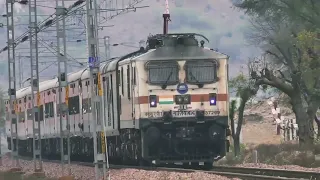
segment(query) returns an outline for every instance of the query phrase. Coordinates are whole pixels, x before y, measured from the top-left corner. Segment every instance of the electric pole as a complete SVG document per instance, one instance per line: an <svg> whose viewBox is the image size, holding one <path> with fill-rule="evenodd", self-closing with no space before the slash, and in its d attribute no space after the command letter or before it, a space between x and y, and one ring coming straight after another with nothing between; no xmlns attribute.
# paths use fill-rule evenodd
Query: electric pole
<svg viewBox="0 0 320 180"><path fill-rule="evenodd" d="M37 31L38 33L37 18L37 9L36 0L29 0L29 32L30 50L31 72L31 91L32 91L31 95L31 99L33 111L32 115L33 119L33 149L34 171L37 172L43 172L41 152L41 136L40 121L41 121L40 117L41 111L40 113L41 99L39 89L39 75L38 52L38 36ZM34 98L35 93L36 95L37 93L37 103L35 103ZM37 160L38 162L38 166L40 167L37 167Z"/></svg>
<svg viewBox="0 0 320 180"><path fill-rule="evenodd" d="M65 18L67 11L65 7L64 0L56 0L56 21L57 43L57 50L58 70L58 74L59 86L58 93L60 114L59 119L60 117L60 140L61 166L62 176L64 176L64 164L66 160L68 163L68 176L71 176L70 157L70 125L68 105L69 92L67 76L67 60L65 55L67 51L66 50L66 41L65 22ZM61 89L65 89L65 103L62 103L62 93ZM63 123L64 119L62 114L65 114L66 120L66 129L64 132ZM65 137L67 140L67 152L65 155L64 148L64 143ZM59 16L63 17L62 18L60 23ZM62 21L62 25L60 24Z"/></svg>
<svg viewBox="0 0 320 180"><path fill-rule="evenodd" d="M97 0L87 0L86 3L86 9L87 21L86 25L88 53L88 59L90 71L91 100L92 112L91 121L94 121L93 126L93 136L95 173L95 180L105 179L106 175L106 151L105 144L104 138L105 140L105 135L103 131L102 110L102 106L101 102L102 96L101 82L99 68L100 70L99 49L97 15ZM100 134L99 141L97 140L97 134ZM102 164L102 170L100 168Z"/></svg>
<svg viewBox="0 0 320 180"><path fill-rule="evenodd" d="M9 87L8 92L10 104L9 112L9 119L11 119L11 129L10 127L11 135L11 151L12 151L11 155L13 159L15 159L13 166L13 167L17 167L20 168L19 159L17 158L18 154L18 150L17 121L17 117L16 112L17 114L16 89L16 80L15 75L16 77L15 67L16 69L15 60L15 53L14 32L14 11L13 7L14 3L14 0L6 0L6 6L7 28L7 39L8 47L7 45L8 55L8 69ZM17 139L15 141L15 146L13 139Z"/></svg>

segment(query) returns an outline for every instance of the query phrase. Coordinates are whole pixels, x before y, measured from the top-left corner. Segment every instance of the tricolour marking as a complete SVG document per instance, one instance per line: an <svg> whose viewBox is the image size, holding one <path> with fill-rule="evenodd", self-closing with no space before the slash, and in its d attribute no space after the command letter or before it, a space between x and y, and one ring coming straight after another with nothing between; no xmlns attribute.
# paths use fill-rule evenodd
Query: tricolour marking
<svg viewBox="0 0 320 180"><path fill-rule="evenodd" d="M209 94L191 94L191 102L208 102L209 100ZM148 104L149 102L149 96L139 96L141 97L137 97L135 102L137 103L135 104ZM219 102L224 101L228 101L228 95L226 94L217 94L217 101ZM170 98L171 96L173 100L174 99L174 95L170 95ZM161 98L157 97L157 102L161 102L158 100ZM167 97L167 95L165 96L160 96L163 97Z"/></svg>
<svg viewBox="0 0 320 180"><path fill-rule="evenodd" d="M174 102L173 95L165 95L167 96L162 96L158 97L159 101L158 99L159 104L163 105L168 104L174 104Z"/></svg>

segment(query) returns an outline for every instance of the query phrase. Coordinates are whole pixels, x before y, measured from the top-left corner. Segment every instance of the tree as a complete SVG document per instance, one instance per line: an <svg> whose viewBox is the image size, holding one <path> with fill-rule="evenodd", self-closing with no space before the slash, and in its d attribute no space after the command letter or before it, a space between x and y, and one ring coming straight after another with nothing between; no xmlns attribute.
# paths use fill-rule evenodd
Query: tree
<svg viewBox="0 0 320 180"><path fill-rule="evenodd" d="M319 52L320 6L320 1L312 0L243 0L234 4L235 6L246 12L252 19L252 28L253 32L247 38L253 43L260 46L265 52L263 56L256 63L255 68L251 69L251 77L255 82L255 86L268 85L278 89L288 95L299 126L299 138L301 143L306 144L312 144L314 139L314 133L313 122L316 112L320 105L320 56Z"/></svg>
<svg viewBox="0 0 320 180"><path fill-rule="evenodd" d="M240 103L239 107L240 108L236 109L236 101L231 101L229 111L229 115L231 126L231 134L234 142L234 146L235 156L238 156L240 152L240 133L241 131L244 118L244 113L245 107L250 98L256 94L258 90L251 85L253 85L249 78L242 73L237 76L233 78L229 81L229 85L230 89L234 89L236 93L236 96L240 97ZM235 112L238 110L238 116L237 127L236 130L234 126L235 124Z"/></svg>

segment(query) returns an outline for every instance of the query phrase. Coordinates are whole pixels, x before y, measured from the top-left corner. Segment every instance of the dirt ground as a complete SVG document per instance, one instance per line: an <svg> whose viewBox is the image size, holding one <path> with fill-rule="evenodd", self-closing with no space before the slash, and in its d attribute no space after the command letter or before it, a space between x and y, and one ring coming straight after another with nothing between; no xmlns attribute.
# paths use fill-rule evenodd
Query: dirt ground
<svg viewBox="0 0 320 180"><path fill-rule="evenodd" d="M242 135L242 139L244 144L252 145L263 144L280 144L281 140L281 136L280 135L276 135L276 132L275 125L271 124L273 123L269 121L266 121L262 122L247 122L243 127Z"/></svg>
<svg viewBox="0 0 320 180"><path fill-rule="evenodd" d="M267 103L269 102L265 101L247 107L244 113L244 118L245 122L242 128L242 143L249 145L266 144L280 144L281 142L281 135L277 135L276 132L276 126L274 123L273 116L271 112L271 106Z"/></svg>

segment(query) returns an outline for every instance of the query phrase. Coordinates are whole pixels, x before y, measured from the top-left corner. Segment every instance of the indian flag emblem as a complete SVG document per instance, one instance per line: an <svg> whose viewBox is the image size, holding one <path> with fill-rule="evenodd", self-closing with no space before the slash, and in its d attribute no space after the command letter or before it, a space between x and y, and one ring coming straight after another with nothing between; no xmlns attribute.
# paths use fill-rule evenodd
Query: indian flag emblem
<svg viewBox="0 0 320 180"><path fill-rule="evenodd" d="M173 95L169 95L167 96L160 96L159 99L159 104L174 104L174 102Z"/></svg>

